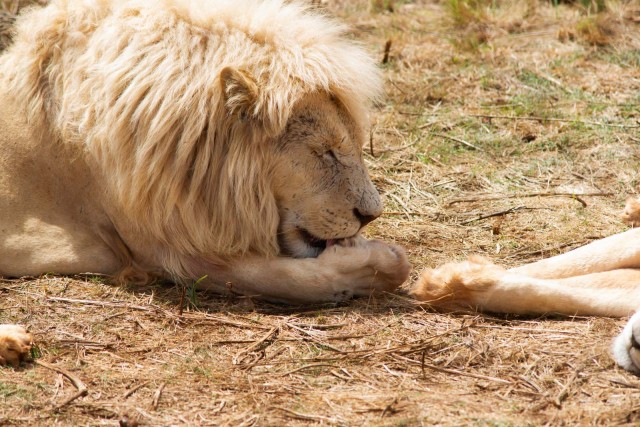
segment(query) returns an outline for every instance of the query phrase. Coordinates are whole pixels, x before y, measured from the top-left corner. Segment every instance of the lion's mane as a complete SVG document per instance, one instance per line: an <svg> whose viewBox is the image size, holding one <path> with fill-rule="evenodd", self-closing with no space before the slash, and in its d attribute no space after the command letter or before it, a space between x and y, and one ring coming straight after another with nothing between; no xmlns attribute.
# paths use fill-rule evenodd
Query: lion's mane
<svg viewBox="0 0 640 427"><path fill-rule="evenodd" d="M14 43L0 59L0 80L23 106L34 128L65 143L82 145L110 183L124 214L140 229L163 246L165 269L179 276L189 275L184 260L196 256L219 262L248 253L270 256L277 255L278 212L269 184L269 148L265 141L283 131L295 102L305 94L322 90L334 94L356 115L364 114L362 106L379 94L380 73L363 49L345 37L345 28L302 3L279 0L54 0L49 6L26 13L18 22ZM224 95L220 81L221 69L230 66L246 71L255 81L258 95L249 117L233 117L234 103L243 101Z"/></svg>

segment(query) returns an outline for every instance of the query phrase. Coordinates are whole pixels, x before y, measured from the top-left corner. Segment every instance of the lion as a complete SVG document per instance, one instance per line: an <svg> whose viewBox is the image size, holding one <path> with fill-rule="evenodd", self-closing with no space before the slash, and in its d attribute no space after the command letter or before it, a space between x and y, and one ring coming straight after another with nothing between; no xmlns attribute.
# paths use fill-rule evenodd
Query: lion
<svg viewBox="0 0 640 427"><path fill-rule="evenodd" d="M618 365L630 372L640 375L640 228L633 228L625 232L613 235L560 255L507 270L481 257L471 256L467 261L446 264L436 269L425 269L411 291L412 295L421 302L448 309L469 308L490 312L524 314L538 314L555 313L559 314L616 317L632 316L620 335L613 341L612 352ZM640 217L640 200L629 198L621 218L633 225Z"/></svg>
<svg viewBox="0 0 640 427"><path fill-rule="evenodd" d="M218 292L230 292L285 303L338 302L357 296L394 290L408 278L410 267L402 247L361 237L361 229L382 214L381 199L364 165L362 146L367 134L368 108L381 92L381 73L364 49L345 35L346 28L302 2L279 0L55 0L45 7L31 10L18 18L12 44L0 59L0 277L36 276L48 272L66 275L88 272L106 274L122 282L148 282L161 277L184 283L206 277L198 286ZM0 341L12 340L22 355L32 339L22 328L2 327Z"/></svg>

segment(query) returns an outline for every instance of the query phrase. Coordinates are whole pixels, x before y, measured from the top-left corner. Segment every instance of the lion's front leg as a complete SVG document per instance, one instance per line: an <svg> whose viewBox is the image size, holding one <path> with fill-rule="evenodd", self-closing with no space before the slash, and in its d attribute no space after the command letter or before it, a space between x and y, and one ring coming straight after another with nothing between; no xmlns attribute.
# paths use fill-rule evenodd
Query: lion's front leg
<svg viewBox="0 0 640 427"><path fill-rule="evenodd" d="M346 300L354 296L364 296L376 291L381 292L392 291L405 282L408 277L411 267L402 248L374 240L368 241L363 239L350 246L335 245L328 248L317 258L305 258L301 259L280 257L271 259L257 258L247 258L235 261L229 268L210 275L209 287L219 291L223 287L236 293L253 296L272 301L305 303L322 302L337 302Z"/></svg>
<svg viewBox="0 0 640 427"><path fill-rule="evenodd" d="M19 325L8 324L0 325L0 365L7 365L18 366L20 362L26 359L30 352L32 345L32 336L27 332L25 328Z"/></svg>
<svg viewBox="0 0 640 427"><path fill-rule="evenodd" d="M618 365L627 370L636 374L640 374L640 311L633 315L619 336L614 341L612 348L613 355Z"/></svg>

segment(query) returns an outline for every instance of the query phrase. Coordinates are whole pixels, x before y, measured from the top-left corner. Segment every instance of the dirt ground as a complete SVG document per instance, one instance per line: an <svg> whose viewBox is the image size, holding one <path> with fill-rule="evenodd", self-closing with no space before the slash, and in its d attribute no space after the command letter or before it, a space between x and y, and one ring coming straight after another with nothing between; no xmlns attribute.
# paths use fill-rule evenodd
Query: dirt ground
<svg viewBox="0 0 640 427"><path fill-rule="evenodd" d="M417 308L403 294L358 300L340 306L282 307L242 298L222 298L190 288L187 293L188 309L179 316L180 287L170 284L141 287L117 287L96 276L44 277L0 281L0 321L27 324L37 339L36 357L56 370L32 362L18 369L0 368L0 425L159 425L282 426L330 425L349 426L442 426L636 425L640 424L640 379L614 367L608 345L625 320L577 317L524 317L435 312ZM374 110L371 141L364 147L366 162L387 206L384 216L369 227L368 235L404 244L415 267L412 280L421 268L479 253L509 267L552 255L626 229L617 216L627 195L637 193L640 164L640 2L498 0L387 1L329 0L319 5L350 24L354 34L380 61L386 77L386 97ZM63 372L85 384L88 394L69 400L78 392Z"/></svg>

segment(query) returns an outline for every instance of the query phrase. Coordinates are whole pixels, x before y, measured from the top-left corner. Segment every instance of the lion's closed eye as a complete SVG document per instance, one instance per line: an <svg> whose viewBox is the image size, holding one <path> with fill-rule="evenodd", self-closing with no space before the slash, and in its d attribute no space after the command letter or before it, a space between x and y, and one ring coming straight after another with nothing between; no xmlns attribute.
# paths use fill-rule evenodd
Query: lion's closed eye
<svg viewBox="0 0 640 427"><path fill-rule="evenodd" d="M335 162L339 162L338 158L335 151L332 149L328 150L322 155L326 158L330 160Z"/></svg>

